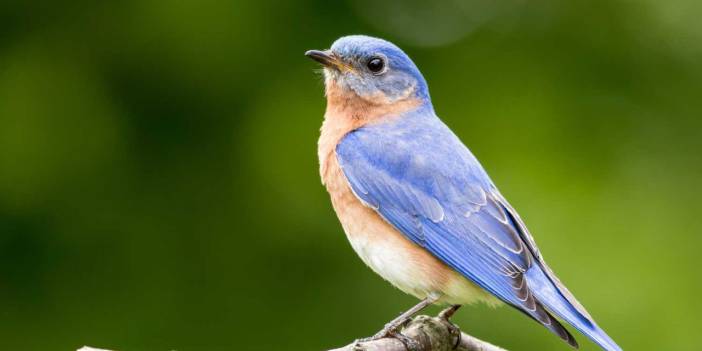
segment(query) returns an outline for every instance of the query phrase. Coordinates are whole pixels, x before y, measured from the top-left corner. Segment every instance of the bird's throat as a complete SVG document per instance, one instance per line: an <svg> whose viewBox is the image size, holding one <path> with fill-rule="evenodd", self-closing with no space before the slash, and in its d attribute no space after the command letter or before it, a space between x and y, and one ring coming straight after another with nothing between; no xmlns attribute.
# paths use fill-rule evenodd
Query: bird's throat
<svg viewBox="0 0 702 351"><path fill-rule="evenodd" d="M409 98L392 102L380 97L372 99L362 98L351 91L345 90L332 81L327 81L326 88L327 105L318 146L318 154L320 162L320 172L324 180L327 167L328 159L334 155L335 147L345 135L352 131L369 124L380 123L397 118L419 107L423 103L417 98Z"/></svg>

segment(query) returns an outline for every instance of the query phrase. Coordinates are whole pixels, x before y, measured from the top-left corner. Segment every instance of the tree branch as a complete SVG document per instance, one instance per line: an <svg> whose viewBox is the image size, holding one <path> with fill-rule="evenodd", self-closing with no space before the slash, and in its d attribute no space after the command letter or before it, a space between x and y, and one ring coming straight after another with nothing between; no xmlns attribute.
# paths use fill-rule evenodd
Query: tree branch
<svg viewBox="0 0 702 351"><path fill-rule="evenodd" d="M421 350L426 351L505 351L506 350L461 332L457 327L446 320L438 317L430 317L425 315L421 315L416 317L402 329L402 334L414 340L421 346ZM409 351L403 343L397 339L393 338L385 338L377 340L363 343L352 343L341 348L335 349L329 351ZM460 334L460 341L456 341Z"/></svg>
<svg viewBox="0 0 702 351"><path fill-rule="evenodd" d="M414 318L402 329L402 334L416 341L420 346L422 351L506 351L506 350L461 332L457 327L444 318L421 315ZM378 340L356 344L355 342L343 347L328 351L409 351L403 343L397 339L393 338L384 338ZM109 351L106 350L91 348L86 346L77 351Z"/></svg>

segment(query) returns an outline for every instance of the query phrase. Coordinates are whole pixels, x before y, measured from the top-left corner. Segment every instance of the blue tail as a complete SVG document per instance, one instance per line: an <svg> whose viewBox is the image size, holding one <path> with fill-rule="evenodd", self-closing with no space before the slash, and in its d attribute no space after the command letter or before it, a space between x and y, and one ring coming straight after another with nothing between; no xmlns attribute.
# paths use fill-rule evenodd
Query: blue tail
<svg viewBox="0 0 702 351"><path fill-rule="evenodd" d="M549 311L564 320L604 349L608 351L621 351L622 349L597 325L593 319L562 284L556 278L550 279L542 269L550 270L545 266L535 265L525 273L529 284L530 289L538 301ZM555 277L555 275L549 274L550 276Z"/></svg>

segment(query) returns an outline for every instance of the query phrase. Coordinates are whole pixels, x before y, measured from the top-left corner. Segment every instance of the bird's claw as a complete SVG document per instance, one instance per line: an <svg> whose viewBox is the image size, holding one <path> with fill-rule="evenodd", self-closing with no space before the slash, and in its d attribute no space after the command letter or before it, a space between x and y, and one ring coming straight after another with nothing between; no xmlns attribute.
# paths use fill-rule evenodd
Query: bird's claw
<svg viewBox="0 0 702 351"><path fill-rule="evenodd" d="M388 337L392 337L394 333L399 333L398 330L407 325L411 321L411 317L398 323L389 323L384 326L381 330L372 336L367 338L359 339L363 342L372 341Z"/></svg>
<svg viewBox="0 0 702 351"><path fill-rule="evenodd" d="M380 331L372 336L363 338L361 338L354 340L352 349L355 350L359 350L361 349L359 344L364 343L375 341L386 337L390 336L390 332L388 330L387 332L385 328L384 329Z"/></svg>
<svg viewBox="0 0 702 351"><path fill-rule="evenodd" d="M397 331L390 331L389 336L394 338L398 340L403 343L403 344L407 350L408 351L423 351L423 348L421 344L415 340Z"/></svg>
<svg viewBox="0 0 702 351"><path fill-rule="evenodd" d="M387 324L382 330L370 337L363 338L357 339L353 342L352 347L353 350L362 350L359 344L373 341L385 338L394 338L400 341L405 347L409 351L423 351L421 344L409 337L401 333L398 329L408 323L410 318L399 325L395 325Z"/></svg>

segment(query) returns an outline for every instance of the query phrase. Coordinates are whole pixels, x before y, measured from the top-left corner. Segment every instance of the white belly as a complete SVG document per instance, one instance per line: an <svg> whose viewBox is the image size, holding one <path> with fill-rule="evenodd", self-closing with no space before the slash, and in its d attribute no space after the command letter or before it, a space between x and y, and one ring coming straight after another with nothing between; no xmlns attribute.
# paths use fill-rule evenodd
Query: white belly
<svg viewBox="0 0 702 351"><path fill-rule="evenodd" d="M432 292L438 293L445 278L445 274L435 261L417 252L417 248L398 233L374 213L372 214L352 210L339 217L350 244L365 264L369 266L372 270L401 290L422 299ZM358 216L353 215L354 211Z"/></svg>

